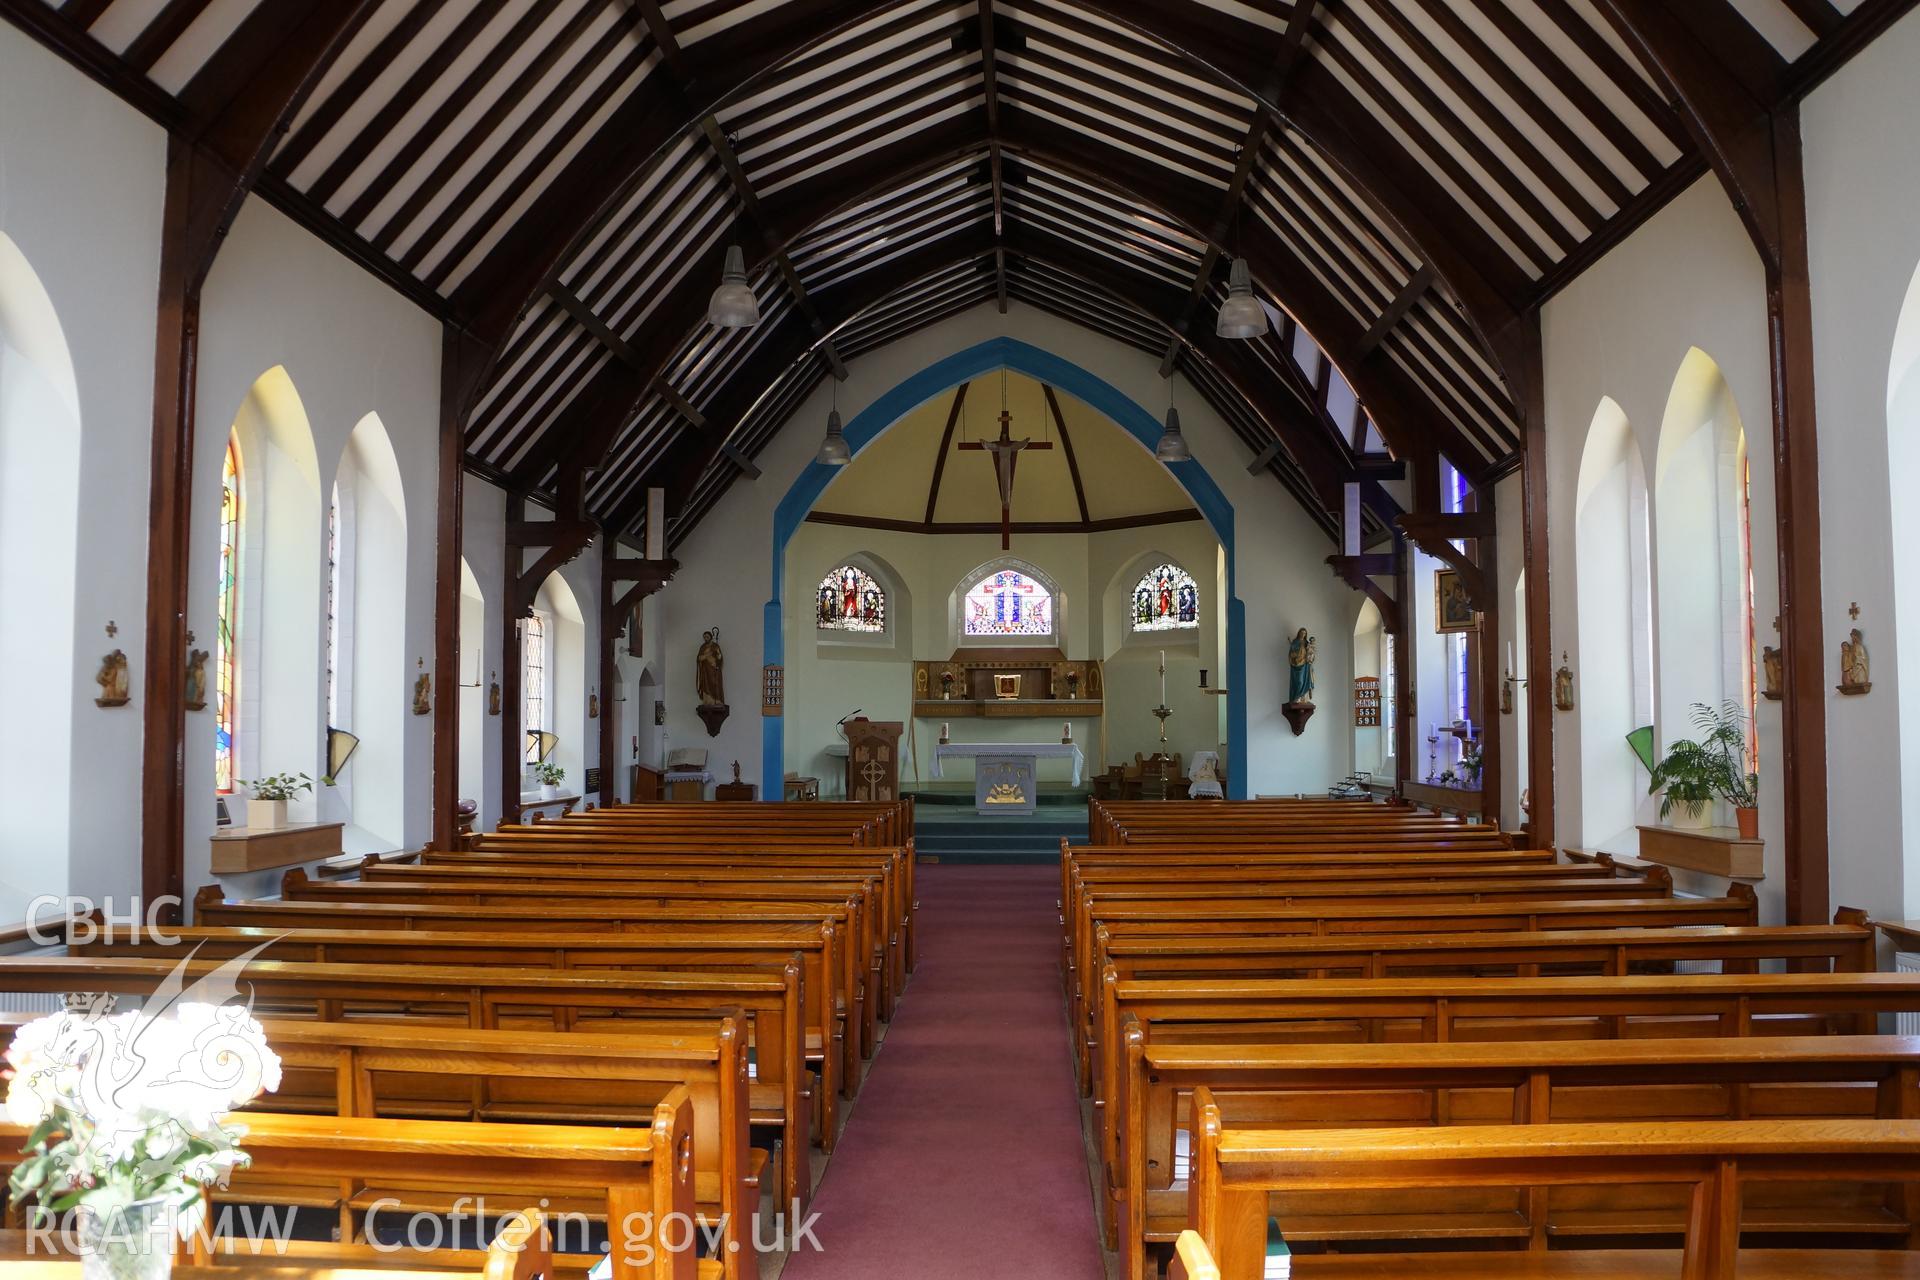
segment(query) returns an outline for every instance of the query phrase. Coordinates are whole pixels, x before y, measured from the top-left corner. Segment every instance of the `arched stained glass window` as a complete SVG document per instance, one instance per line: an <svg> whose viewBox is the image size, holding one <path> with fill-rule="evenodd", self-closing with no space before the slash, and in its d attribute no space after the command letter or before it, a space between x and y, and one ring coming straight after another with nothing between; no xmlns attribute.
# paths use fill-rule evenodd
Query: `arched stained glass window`
<svg viewBox="0 0 1920 1280"><path fill-rule="evenodd" d="M816 605L816 625L818 630L882 635L886 630L887 598L885 590L871 574L855 565L844 565L825 575L819 586Z"/></svg>
<svg viewBox="0 0 1920 1280"><path fill-rule="evenodd" d="M965 594L963 630L966 636L1050 636L1054 633L1053 602L1049 589L1033 578L1015 569L1001 569L976 582Z"/></svg>
<svg viewBox="0 0 1920 1280"><path fill-rule="evenodd" d="M1133 631L1162 631L1197 628L1199 624L1199 598L1197 585L1191 575L1177 565L1166 563L1152 569L1139 580L1133 593L1132 626Z"/></svg>
<svg viewBox="0 0 1920 1280"><path fill-rule="evenodd" d="M238 557L240 534L240 477L237 441L230 435L224 458L221 493L219 592L217 608L215 719L216 789L222 793L232 792L234 784L234 756L237 703Z"/></svg>

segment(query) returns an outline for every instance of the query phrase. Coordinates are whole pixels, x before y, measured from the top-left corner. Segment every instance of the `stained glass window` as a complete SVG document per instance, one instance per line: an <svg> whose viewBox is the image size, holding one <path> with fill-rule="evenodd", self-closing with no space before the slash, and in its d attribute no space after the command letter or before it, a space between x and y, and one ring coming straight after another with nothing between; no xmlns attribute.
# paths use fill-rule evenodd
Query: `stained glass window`
<svg viewBox="0 0 1920 1280"><path fill-rule="evenodd" d="M855 566L845 564L829 573L820 583L816 607L816 625L819 630L875 634L883 634L886 629L887 598L884 588L867 572Z"/></svg>
<svg viewBox="0 0 1920 1280"><path fill-rule="evenodd" d="M970 636L1051 636L1054 629L1051 595L1045 586L1017 570L1003 569L989 575L972 586L966 593L964 603L964 634Z"/></svg>
<svg viewBox="0 0 1920 1280"><path fill-rule="evenodd" d="M224 458L221 495L219 591L217 608L215 717L216 787L220 793L231 793L234 785L234 752L237 717L237 643L240 518L240 485L237 441L230 436Z"/></svg>
<svg viewBox="0 0 1920 1280"><path fill-rule="evenodd" d="M546 690L545 674L547 665L546 640L546 617L535 612L523 623L523 730L529 733L536 730L548 729L545 716ZM530 737L527 752L527 763L538 762L538 742Z"/></svg>
<svg viewBox="0 0 1920 1280"><path fill-rule="evenodd" d="M1199 624L1198 588L1192 576L1175 564L1167 563L1150 570L1137 583L1133 596L1132 630L1137 631L1160 631L1197 628Z"/></svg>

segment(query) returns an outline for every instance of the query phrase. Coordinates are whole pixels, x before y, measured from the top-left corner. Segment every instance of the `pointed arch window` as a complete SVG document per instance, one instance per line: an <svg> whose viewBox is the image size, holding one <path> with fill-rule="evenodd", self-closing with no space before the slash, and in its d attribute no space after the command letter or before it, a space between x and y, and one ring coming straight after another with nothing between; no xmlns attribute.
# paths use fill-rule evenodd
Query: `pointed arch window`
<svg viewBox="0 0 1920 1280"><path fill-rule="evenodd" d="M847 632L861 634L885 634L887 627L887 594L880 582L865 570L855 565L847 564L834 569L823 578L818 589L816 604L816 627L818 631Z"/></svg>
<svg viewBox="0 0 1920 1280"><path fill-rule="evenodd" d="M1054 635L1054 615L1052 594L1037 579L1016 569L1004 568L988 574L974 583L966 592L963 601L963 634L972 637L1019 636L1028 637L1048 637Z"/></svg>
<svg viewBox="0 0 1920 1280"><path fill-rule="evenodd" d="M1132 630L1139 632L1196 629L1199 625L1199 590L1194 578L1178 565L1166 563L1149 570L1135 586L1132 602Z"/></svg>
<svg viewBox="0 0 1920 1280"><path fill-rule="evenodd" d="M215 667L215 778L217 791L230 794L234 785L234 755L237 718L237 653L240 520L240 468L237 440L230 435L224 457L221 491L220 540Z"/></svg>

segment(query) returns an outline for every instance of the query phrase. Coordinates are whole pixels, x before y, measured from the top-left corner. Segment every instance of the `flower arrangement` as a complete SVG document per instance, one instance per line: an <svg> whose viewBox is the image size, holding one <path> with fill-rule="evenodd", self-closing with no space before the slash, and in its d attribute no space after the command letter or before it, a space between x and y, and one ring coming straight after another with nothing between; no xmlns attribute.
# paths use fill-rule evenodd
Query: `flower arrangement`
<svg viewBox="0 0 1920 1280"><path fill-rule="evenodd" d="M163 1264L165 1227L186 1238L204 1215L203 1185L225 1186L231 1172L249 1160L238 1144L246 1131L226 1114L280 1085L281 1065L248 1007L181 998L182 965L142 1011L110 1014L100 1005L38 1018L20 1027L4 1057L13 1074L4 1100L8 1118L30 1132L7 1186L15 1204L34 1198L42 1215L79 1212L83 1237L97 1235L99 1253L159 1254ZM225 995L250 953L197 983L183 995Z"/></svg>
<svg viewBox="0 0 1920 1280"><path fill-rule="evenodd" d="M303 791L311 791L312 779L304 773L293 773L289 772L265 776L254 780L239 780L251 791L253 798L265 801L290 800Z"/></svg>

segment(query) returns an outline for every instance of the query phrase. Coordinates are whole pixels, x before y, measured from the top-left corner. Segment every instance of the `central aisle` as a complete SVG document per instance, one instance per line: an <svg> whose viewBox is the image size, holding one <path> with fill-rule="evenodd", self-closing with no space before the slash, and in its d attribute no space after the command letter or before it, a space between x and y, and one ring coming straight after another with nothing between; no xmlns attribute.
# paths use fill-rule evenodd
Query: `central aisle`
<svg viewBox="0 0 1920 1280"><path fill-rule="evenodd" d="M1065 1032L1058 966L1058 867L929 865L916 868L920 937L917 967L813 1203L822 1253L803 1250L789 1259L781 1280L941 1280L1013 1272L1046 1280L1101 1280L1103 1271Z"/></svg>

